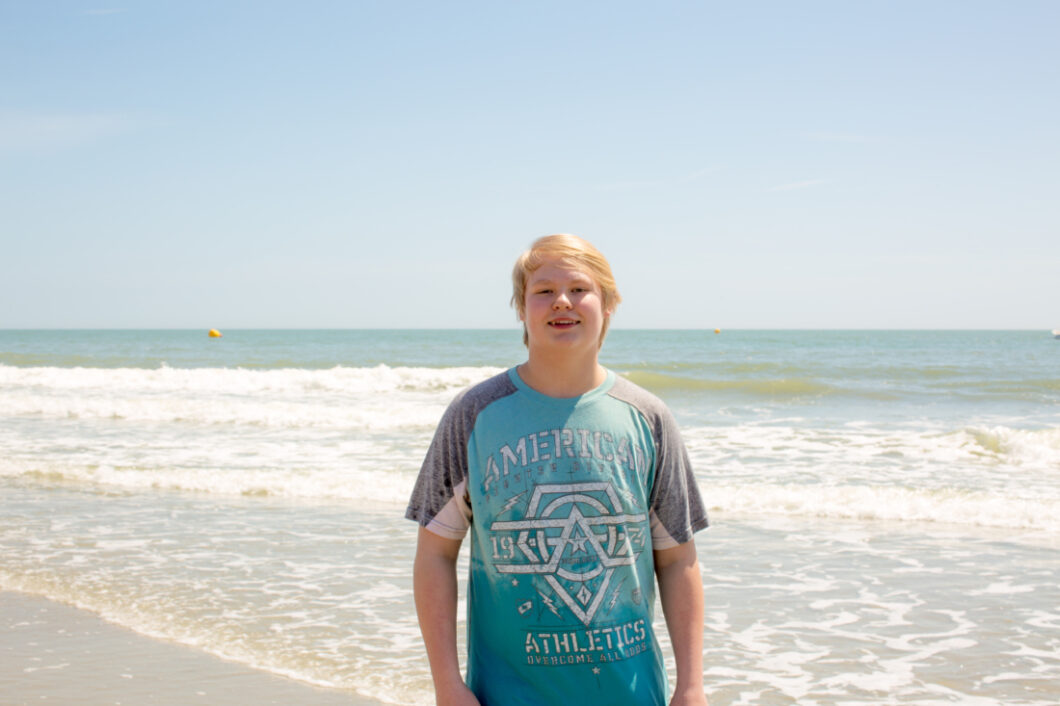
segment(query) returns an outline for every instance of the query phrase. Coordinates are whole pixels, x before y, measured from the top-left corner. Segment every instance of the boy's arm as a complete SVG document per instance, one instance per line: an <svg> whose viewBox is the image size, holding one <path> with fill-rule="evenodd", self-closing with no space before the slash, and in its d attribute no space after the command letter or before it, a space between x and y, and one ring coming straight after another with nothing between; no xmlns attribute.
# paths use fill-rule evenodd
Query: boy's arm
<svg viewBox="0 0 1060 706"><path fill-rule="evenodd" d="M677 680L670 706L707 706L703 682L702 653L704 617L703 588L694 540L673 547L655 551L654 559L662 606L676 661Z"/></svg>
<svg viewBox="0 0 1060 706"><path fill-rule="evenodd" d="M457 580L456 561L462 541L442 537L420 526L414 565L414 595L418 618L430 665L438 706L479 706L479 702L464 682L461 675L456 643Z"/></svg>

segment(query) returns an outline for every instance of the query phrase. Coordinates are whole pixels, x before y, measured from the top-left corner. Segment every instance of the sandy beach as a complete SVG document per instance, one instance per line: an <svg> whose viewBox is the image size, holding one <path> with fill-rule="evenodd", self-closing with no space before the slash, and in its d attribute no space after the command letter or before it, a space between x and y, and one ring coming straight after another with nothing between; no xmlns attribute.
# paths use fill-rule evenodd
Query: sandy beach
<svg viewBox="0 0 1060 706"><path fill-rule="evenodd" d="M315 704L321 706L372 706L379 703L344 691L324 689L228 662L190 648L149 638L103 621L93 613L37 597L15 592L0 592L0 691L7 706L44 703L109 705L152 704L160 706L181 706L189 704Z"/></svg>

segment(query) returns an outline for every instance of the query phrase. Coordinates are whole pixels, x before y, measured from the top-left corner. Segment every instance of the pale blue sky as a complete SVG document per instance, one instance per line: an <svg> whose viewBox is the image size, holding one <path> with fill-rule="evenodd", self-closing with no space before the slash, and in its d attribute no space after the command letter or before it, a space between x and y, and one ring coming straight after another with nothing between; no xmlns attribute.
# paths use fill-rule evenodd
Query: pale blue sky
<svg viewBox="0 0 1060 706"><path fill-rule="evenodd" d="M1060 317L1060 2L403 2L25 2L0 2L0 327L515 327L508 301L510 263L533 238L551 232L574 232L595 242L611 259L624 296L615 327L777 328L1053 328Z"/></svg>

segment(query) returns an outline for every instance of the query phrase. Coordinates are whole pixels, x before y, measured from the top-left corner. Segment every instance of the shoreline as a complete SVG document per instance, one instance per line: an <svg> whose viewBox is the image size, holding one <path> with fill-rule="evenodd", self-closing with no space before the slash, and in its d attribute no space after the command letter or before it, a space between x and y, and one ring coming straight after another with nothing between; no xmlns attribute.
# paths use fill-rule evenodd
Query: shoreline
<svg viewBox="0 0 1060 706"><path fill-rule="evenodd" d="M4 589L0 593L0 687L5 703L14 706L42 703L153 704L157 706L183 706L189 704L233 706L249 703L279 706L311 703L321 706L382 706L379 702L349 691L319 687L228 661L191 648L142 635L107 622L94 613L42 597Z"/></svg>

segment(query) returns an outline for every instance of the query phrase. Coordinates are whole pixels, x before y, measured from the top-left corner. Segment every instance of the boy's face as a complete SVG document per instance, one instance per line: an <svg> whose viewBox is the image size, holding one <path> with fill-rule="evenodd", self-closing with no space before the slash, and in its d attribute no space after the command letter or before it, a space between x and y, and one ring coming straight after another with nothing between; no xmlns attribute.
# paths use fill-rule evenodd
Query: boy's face
<svg viewBox="0 0 1060 706"><path fill-rule="evenodd" d="M530 348L568 349L572 351L583 348L598 350L604 323L611 312L603 310L602 297L599 287L589 273L555 258L550 258L528 276L525 291L524 312L520 317L526 327Z"/></svg>

